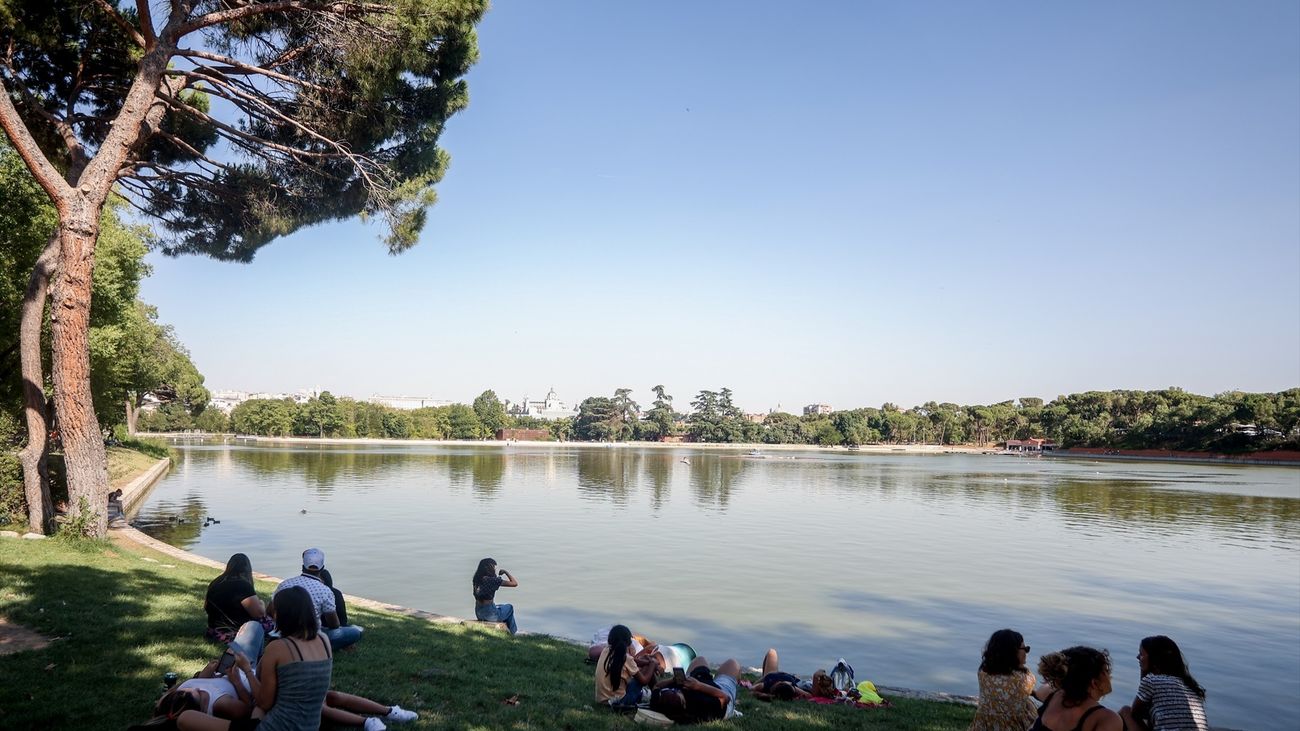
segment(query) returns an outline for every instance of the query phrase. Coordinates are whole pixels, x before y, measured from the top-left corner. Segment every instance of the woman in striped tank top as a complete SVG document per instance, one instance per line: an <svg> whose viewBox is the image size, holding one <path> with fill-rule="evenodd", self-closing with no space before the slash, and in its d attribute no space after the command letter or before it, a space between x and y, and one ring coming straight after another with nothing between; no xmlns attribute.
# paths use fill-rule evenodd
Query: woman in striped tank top
<svg viewBox="0 0 1300 731"><path fill-rule="evenodd" d="M1141 641L1138 655L1141 677L1139 689L1132 706L1120 710L1129 731L1209 731L1204 709L1205 690L1191 675L1180 649L1173 640L1165 636L1150 636Z"/></svg>

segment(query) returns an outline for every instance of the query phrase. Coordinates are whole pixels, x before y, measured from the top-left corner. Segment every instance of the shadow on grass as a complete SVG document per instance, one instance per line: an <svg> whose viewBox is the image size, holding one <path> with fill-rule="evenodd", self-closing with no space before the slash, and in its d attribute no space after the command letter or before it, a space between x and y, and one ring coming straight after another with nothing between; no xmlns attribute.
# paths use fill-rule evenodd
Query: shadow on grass
<svg viewBox="0 0 1300 731"><path fill-rule="evenodd" d="M8 656L0 666L0 726L7 729L36 728L120 728L147 713L162 690L161 675L184 660L210 657L213 648L202 639L204 621L192 597L203 595L199 585L181 596L176 579L145 568L102 569L91 565L49 564L33 567L2 563L4 587L0 594L0 613L55 640L47 649ZM86 564L95 560L95 553L86 554Z"/></svg>

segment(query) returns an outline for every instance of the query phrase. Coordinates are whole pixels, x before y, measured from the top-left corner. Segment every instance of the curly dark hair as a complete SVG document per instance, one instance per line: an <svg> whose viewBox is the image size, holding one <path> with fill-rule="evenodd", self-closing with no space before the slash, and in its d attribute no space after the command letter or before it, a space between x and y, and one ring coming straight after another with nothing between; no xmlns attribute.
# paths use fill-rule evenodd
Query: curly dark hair
<svg viewBox="0 0 1300 731"><path fill-rule="evenodd" d="M1019 655L1020 648L1024 646L1023 635L1011 629L1001 629L992 634L984 648L980 670L991 675L1007 675L1017 671L1027 673L1027 669L1020 660Z"/></svg>
<svg viewBox="0 0 1300 731"><path fill-rule="evenodd" d="M1092 682L1110 673L1111 661L1107 651L1084 646L1076 646L1042 656L1038 668L1041 675L1063 693L1063 706L1075 706L1088 699Z"/></svg>

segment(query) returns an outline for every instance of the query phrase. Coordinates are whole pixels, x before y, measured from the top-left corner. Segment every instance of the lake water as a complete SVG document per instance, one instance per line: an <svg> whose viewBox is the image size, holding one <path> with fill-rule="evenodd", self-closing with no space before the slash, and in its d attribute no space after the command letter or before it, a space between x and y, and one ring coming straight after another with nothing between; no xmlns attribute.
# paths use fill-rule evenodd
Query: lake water
<svg viewBox="0 0 1300 731"><path fill-rule="evenodd" d="M337 585L347 592L444 614L473 617L470 578L478 559L490 555L519 578L520 588L500 590L497 601L514 603L521 629L582 639L617 621L658 641L687 642L716 662L730 655L755 666L768 646L779 648L783 667L805 674L845 656L861 678L888 685L974 694L981 647L993 629L1015 627L1032 646L1031 667L1041 653L1082 642L1111 650L1115 692L1104 701L1114 708L1131 701L1137 687L1137 641L1149 634L1169 634L1182 646L1196 678L1209 690L1207 710L1214 725L1251 729L1293 729L1300 695L1300 469L963 455L910 456L819 452L727 452L690 449L376 446L252 446L181 444L178 464L141 507L136 524L163 540L220 561L239 550L250 555L256 570L284 577L297 573L303 548L322 547ZM202 529L204 515L222 521Z"/></svg>

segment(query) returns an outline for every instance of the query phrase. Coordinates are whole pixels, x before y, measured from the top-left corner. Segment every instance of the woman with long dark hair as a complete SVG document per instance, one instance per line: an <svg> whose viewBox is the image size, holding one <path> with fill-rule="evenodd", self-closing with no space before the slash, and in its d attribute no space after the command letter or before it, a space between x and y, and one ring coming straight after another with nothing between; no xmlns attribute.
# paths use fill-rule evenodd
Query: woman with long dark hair
<svg viewBox="0 0 1300 731"><path fill-rule="evenodd" d="M607 643L596 661L595 680L595 702L619 706L634 706L642 701L642 689L652 687L660 666L656 654L657 646L653 644L638 647L629 628L623 625L616 625L608 632Z"/></svg>
<svg viewBox="0 0 1300 731"><path fill-rule="evenodd" d="M476 601L475 616L479 621L505 623L512 635L518 631L512 604L495 604L495 595L497 590L503 587L518 587L518 581L505 569L498 570L495 560L491 558L484 558L479 563L473 577L473 595Z"/></svg>
<svg viewBox="0 0 1300 731"><path fill-rule="evenodd" d="M207 629L204 635L211 640L224 643L229 642L246 622L255 621L262 624L265 630L275 629L267 618L265 605L257 594L253 582L251 563L247 555L238 552L230 557L224 571L209 584L205 597L204 608L207 615Z"/></svg>
<svg viewBox="0 0 1300 731"><path fill-rule="evenodd" d="M193 677L178 684L157 702L154 719L138 728L165 727L170 718L175 729L175 719L183 710L198 710L209 716L234 721L231 727L237 727L251 717L255 705L247 678L256 672L256 664L249 660L239 644L233 642L230 649L236 652L234 662L222 675L220 660L213 660ZM404 723L418 719L418 714L396 705L385 705L361 696L331 690L326 694L325 704L320 710L321 723L329 727L360 727L368 731L381 731L390 723ZM241 636L252 628L261 640L261 626L251 621L241 628Z"/></svg>
<svg viewBox="0 0 1300 731"><path fill-rule="evenodd" d="M325 704L332 672L332 650L328 640L319 630L315 606L308 591L298 585L280 590L273 599L273 606L281 637L268 645L255 674L251 674L248 658L241 653L236 656L236 664L250 681L252 697L257 707L251 719L225 720L209 716L200 711L188 711L179 716L180 731L249 731L255 728L259 731L315 731L320 725L322 708Z"/></svg>
<svg viewBox="0 0 1300 731"><path fill-rule="evenodd" d="M1050 693L1040 709L1031 731L1123 731L1124 725L1119 715L1100 704L1100 699L1111 692L1111 662L1107 652L1085 646L1076 646L1041 657L1038 668L1040 673L1055 689Z"/></svg>
<svg viewBox="0 0 1300 731"><path fill-rule="evenodd" d="M979 695L977 711L968 731L1025 731L1032 726L1037 716L1038 706L1034 699L1046 698L1048 691L1046 687L1036 691L1037 680L1025 665L1030 648L1020 633L1010 629L1001 629L992 634L985 646L978 673Z"/></svg>
<svg viewBox="0 0 1300 731"><path fill-rule="evenodd" d="M1138 655L1141 677L1138 692L1132 706L1121 709L1121 716L1130 731L1207 731L1208 725L1204 710L1205 689L1194 679L1177 644L1168 636L1159 635L1143 638Z"/></svg>

